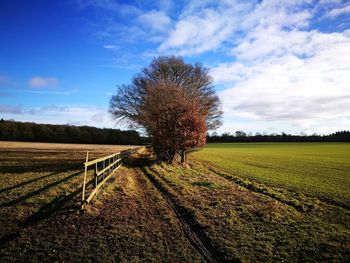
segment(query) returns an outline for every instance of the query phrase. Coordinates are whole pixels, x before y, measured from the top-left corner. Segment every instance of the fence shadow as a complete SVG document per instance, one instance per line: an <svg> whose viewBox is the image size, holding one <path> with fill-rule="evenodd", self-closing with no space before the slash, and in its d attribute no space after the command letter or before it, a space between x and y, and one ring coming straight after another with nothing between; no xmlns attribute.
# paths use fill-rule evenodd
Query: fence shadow
<svg viewBox="0 0 350 263"><path fill-rule="evenodd" d="M54 214L60 212L64 212L68 213L72 212L76 212L80 209L81 205L79 201L75 198L79 196L82 192L82 186L69 194L64 196L57 196L54 200L47 204L43 206L35 213L30 216L19 224L21 227L25 227L29 225L34 224L40 221L50 217ZM91 179L86 185L89 186L93 184L95 180Z"/></svg>
<svg viewBox="0 0 350 263"><path fill-rule="evenodd" d="M0 190L0 194L7 191L13 190L15 189L37 181L42 180L66 171L67 169L71 170L72 169L77 168L82 165L80 164L76 164L66 167L65 168L54 172L47 175L46 175L22 182L16 185L1 189Z"/></svg>
<svg viewBox="0 0 350 263"><path fill-rule="evenodd" d="M18 226L20 229L15 232L9 233L4 236L0 238L0 247L5 246L9 242L14 239L20 236L21 229L35 224L52 216L57 213L67 213L65 214L73 213L79 211L81 206L80 199L78 199L82 192L82 186L77 189L69 194L64 196L57 196L55 199L39 208L39 210L28 217L19 223ZM92 178L85 186L90 186L94 184L94 180ZM72 174L68 177L73 177L82 173L80 172ZM63 179L67 180L67 177L66 178ZM42 190L42 188L37 190Z"/></svg>
<svg viewBox="0 0 350 263"><path fill-rule="evenodd" d="M34 225L43 220L48 219L57 214L66 214L77 213L81 207L81 200L77 197L82 194L83 186L81 186L67 195L63 194L57 196L50 202L41 206L37 211L22 221L17 223L17 230L13 231L0 238L0 245L1 247L20 236L21 231L28 226ZM60 170L55 170L51 169L52 173L36 178L25 181L13 186L5 188L0 190L0 193L19 188L34 182L56 175L61 172L70 172L71 174L44 186L38 189L10 201L0 204L0 208L14 206L28 199L44 192L77 176L83 174L83 169L76 172L70 170L65 164L65 170L62 171L62 162L59 166L50 167L55 169L60 167ZM145 158L131 158L124 164L128 167L150 165L153 161L149 157ZM95 178L93 178L86 183L86 187L89 188L95 184ZM73 168L78 164L75 162L70 168ZM40 168L46 167L47 163ZM81 167L81 162L78 163ZM39 169L39 163L37 167ZM13 168L12 172L15 172Z"/></svg>
<svg viewBox="0 0 350 263"><path fill-rule="evenodd" d="M78 175L82 173L82 171L79 171L61 179L46 185L45 186L27 194L16 199L0 204L0 207L11 206L15 205L24 201L47 190L55 186L65 182Z"/></svg>
<svg viewBox="0 0 350 263"><path fill-rule="evenodd" d="M62 170L62 168L63 164L66 168L67 167L67 163L57 162L40 162L36 161L35 163L31 162L23 162L22 161L21 166L15 166L17 165L3 163L0 168L0 172L3 173L14 173L18 174L30 172L49 172L47 171L56 172ZM81 162L77 162L76 161L68 163L73 166L76 165L81 165Z"/></svg>

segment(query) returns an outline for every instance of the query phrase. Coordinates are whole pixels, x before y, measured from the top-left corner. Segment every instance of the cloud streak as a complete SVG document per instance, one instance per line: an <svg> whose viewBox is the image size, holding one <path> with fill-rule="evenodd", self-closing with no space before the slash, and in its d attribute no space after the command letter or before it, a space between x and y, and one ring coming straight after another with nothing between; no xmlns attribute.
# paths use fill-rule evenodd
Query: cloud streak
<svg viewBox="0 0 350 263"><path fill-rule="evenodd" d="M77 92L77 90L58 91L44 90L24 90L24 92L36 94L47 95L61 95L66 96L71 95Z"/></svg>
<svg viewBox="0 0 350 263"><path fill-rule="evenodd" d="M116 45L104 45L104 48L107 49L116 49L119 47Z"/></svg>
<svg viewBox="0 0 350 263"><path fill-rule="evenodd" d="M52 77L48 77L34 76L28 82L29 87L38 88L53 87L58 85L58 81L56 78Z"/></svg>
<svg viewBox="0 0 350 263"><path fill-rule="evenodd" d="M164 13L166 12L155 10L151 10L151 11L144 13L137 18L137 19L141 25L146 25L146 27L156 32L161 32L167 30L168 28L171 24L171 18Z"/></svg>
<svg viewBox="0 0 350 263"><path fill-rule="evenodd" d="M25 107L21 105L12 105L0 104L0 111L2 118L7 119L11 119L13 118L19 121L30 121L39 123L58 124L64 124L85 125L99 127L103 128L104 127L110 128L114 127L114 123L110 118L107 112L107 109L102 107L88 106L80 106L52 105L46 105L38 107Z"/></svg>
<svg viewBox="0 0 350 263"><path fill-rule="evenodd" d="M327 16L333 18L337 17L338 16L346 14L350 14L350 4L347 5L343 7L333 9L327 13Z"/></svg>
<svg viewBox="0 0 350 263"><path fill-rule="evenodd" d="M251 8L251 4L242 4L235 1L227 1L217 5L215 9L211 8L208 1L199 2L193 1L184 9L184 13L180 14L180 19L176 21L175 25L163 42L158 48L158 51L164 53L176 53L182 55L197 55L204 52L216 50L221 47L221 44L228 40L232 35L234 33L240 22L240 15Z"/></svg>
<svg viewBox="0 0 350 263"><path fill-rule="evenodd" d="M8 105L0 105L0 113L5 114L23 114L23 110L21 106L17 105L18 106Z"/></svg>

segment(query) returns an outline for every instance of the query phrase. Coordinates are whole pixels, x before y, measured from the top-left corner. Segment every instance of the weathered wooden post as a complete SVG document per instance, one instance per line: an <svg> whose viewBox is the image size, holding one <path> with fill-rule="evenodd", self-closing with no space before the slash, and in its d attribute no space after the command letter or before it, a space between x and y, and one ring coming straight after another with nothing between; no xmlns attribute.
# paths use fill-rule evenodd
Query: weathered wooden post
<svg viewBox="0 0 350 263"><path fill-rule="evenodd" d="M84 205L85 197L86 184L87 172L87 168L88 168L86 164L84 163L84 177L83 184L82 199L82 206ZM88 162L89 155L89 151L87 151L86 158L86 163Z"/></svg>
<svg viewBox="0 0 350 263"><path fill-rule="evenodd" d="M98 163L96 163L95 166L95 176L94 174L95 178L95 190L97 188L98 182ZM104 167L104 161L103 163L103 169Z"/></svg>
<svg viewBox="0 0 350 263"><path fill-rule="evenodd" d="M186 151L182 151L181 154L181 163L185 163L186 161Z"/></svg>

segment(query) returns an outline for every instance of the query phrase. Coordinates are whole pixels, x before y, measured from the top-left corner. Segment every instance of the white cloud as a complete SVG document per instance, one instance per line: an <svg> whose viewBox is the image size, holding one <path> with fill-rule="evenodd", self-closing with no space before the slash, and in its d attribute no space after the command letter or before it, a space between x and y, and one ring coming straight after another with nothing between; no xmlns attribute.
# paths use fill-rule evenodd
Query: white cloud
<svg viewBox="0 0 350 263"><path fill-rule="evenodd" d="M44 90L24 90L20 92L25 92L37 94L41 94L56 95L71 95L77 92L77 90L72 90L60 91Z"/></svg>
<svg viewBox="0 0 350 263"><path fill-rule="evenodd" d="M36 88L51 87L55 86L58 84L58 80L56 78L52 77L46 77L34 76L36 77L32 77L28 82L28 84L32 87Z"/></svg>
<svg viewBox="0 0 350 263"><path fill-rule="evenodd" d="M126 37L138 41L142 39L158 44L156 51L147 50L146 55L173 54L185 56L208 55L204 57L207 61L225 59L226 63L217 64L210 70L217 84L222 84L227 89L218 93L222 99L225 114L224 125L219 131L231 131L241 129L248 131L298 132L302 131L311 133L316 132L326 133L341 129L350 129L350 50L350 29L343 31L339 29L350 28L343 20L340 28L334 19L343 14L348 14L350 6L341 0L294 0L286 1L274 0L252 1L224 0L220 1L208 0L201 1L193 0L185 3L179 13L172 13L171 18L167 15L168 9L173 8L172 3L164 5L159 11L155 10L135 14L136 21L130 25L133 33L128 29L122 29ZM324 25L330 21L339 32L323 32L317 27L331 28Z"/></svg>
<svg viewBox="0 0 350 263"><path fill-rule="evenodd" d="M104 48L107 49L116 49L119 47L115 45L104 45Z"/></svg>
<svg viewBox="0 0 350 263"><path fill-rule="evenodd" d="M232 131L240 129L261 132L269 130L277 132L285 131L295 133L302 131L310 133L316 132L327 133L350 128L350 54L350 30L336 33L323 33L317 30L308 31L307 27L314 13L294 4L299 1L291 1L286 4L279 5L274 1L264 1L253 10L246 15L241 27L245 29L245 34L236 38L236 43L231 50L231 54L234 58L232 62L219 64L210 70L217 84L224 84L231 87L219 93L223 103L223 107L226 122L220 131Z"/></svg>
<svg viewBox="0 0 350 263"><path fill-rule="evenodd" d="M139 20L140 24L148 27L152 30L161 32L167 30L171 23L171 21L170 17L166 15L163 11L151 10L151 11L144 13L138 17L138 22Z"/></svg>
<svg viewBox="0 0 350 263"><path fill-rule="evenodd" d="M173 4L172 0L159 0L157 4L160 9L166 11L167 11L173 7Z"/></svg>
<svg viewBox="0 0 350 263"><path fill-rule="evenodd" d="M214 51L221 48L226 44L234 45L238 39L236 35L254 28L258 31L270 27L274 27L278 28L285 27L291 27L297 29L307 26L312 15L310 11L300 8L305 4L309 4L311 0L286 1L282 4L276 0L271 0L256 4L251 2L229 1L191 1L184 9L172 30L158 48L158 52L175 53L182 55L197 55L209 51Z"/></svg>
<svg viewBox="0 0 350 263"><path fill-rule="evenodd" d="M104 9L112 12L115 13L123 15L133 15L138 14L142 12L142 10L141 10L135 6L121 3L117 3L119 2L115 0L75 0L77 5L81 8L91 7L89 6L96 7L102 9Z"/></svg>
<svg viewBox="0 0 350 263"><path fill-rule="evenodd" d="M108 113L106 108L101 107L87 106L77 106L55 105L49 105L38 107L24 107L20 105L15 106L5 105L0 105L0 111L2 118L7 119L14 119L18 121L27 121L39 123L56 124L69 124L73 123L76 125L86 125L90 126L111 128L115 127L115 123L111 119Z"/></svg>
<svg viewBox="0 0 350 263"><path fill-rule="evenodd" d="M350 4L347 4L349 5L343 7L337 8L335 8L328 12L327 15L329 17L334 18L341 15L350 13Z"/></svg>
<svg viewBox="0 0 350 263"><path fill-rule="evenodd" d="M263 127L267 127L268 123L276 127L287 127L285 131L296 132L300 131L319 132L331 132L336 130L349 128L350 114L350 49L350 30L340 33L323 33L316 31L305 32L297 31L286 32L280 29L269 31L270 39L266 39L266 32L262 31L258 34L254 30L254 41L251 41L250 33L233 52L240 62L225 63L213 68L211 72L215 79L216 83L231 83L232 88L225 90L220 93L226 118L242 118L246 121L253 121Z"/></svg>
<svg viewBox="0 0 350 263"><path fill-rule="evenodd" d="M186 7L184 12L176 23L174 28L169 33L163 43L159 46L158 51L168 53L175 53L181 55L192 55L201 53L219 48L221 43L229 38L239 22L239 17L232 14L242 11L244 5L238 4L235 6L230 4L226 4L217 9L211 9L204 6Z"/></svg>
<svg viewBox="0 0 350 263"><path fill-rule="evenodd" d="M10 105L0 105L0 113L3 114L23 114L23 110L21 106L17 105L16 106Z"/></svg>

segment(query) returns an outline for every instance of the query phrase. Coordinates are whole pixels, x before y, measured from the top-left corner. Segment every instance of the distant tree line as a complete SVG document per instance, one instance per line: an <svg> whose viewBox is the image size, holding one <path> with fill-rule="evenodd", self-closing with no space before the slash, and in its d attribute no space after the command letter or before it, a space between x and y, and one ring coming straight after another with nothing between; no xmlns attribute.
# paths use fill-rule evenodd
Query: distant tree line
<svg viewBox="0 0 350 263"><path fill-rule="evenodd" d="M319 135L315 134L311 135L307 135L303 134L299 135L293 135L284 133L280 134L263 134L257 133L254 135L250 133L246 133L242 131L236 131L235 134L225 133L221 135L214 133L211 135L207 134L207 143L220 142L350 142L350 131L340 131L327 135Z"/></svg>
<svg viewBox="0 0 350 263"><path fill-rule="evenodd" d="M21 122L10 120L6 120L0 119L0 140L7 141L49 142L66 143L106 144L137 145L145 144L151 142L148 138L140 136L138 132L133 130L105 129L86 126L59 125L43 124L39 124L27 122ZM264 134L256 133L255 135L241 131L237 131L233 134L227 133L220 135L214 132L212 135L207 134L207 143L222 142L350 142L350 131L340 131L327 135L316 135L318 134L308 135L303 134L297 135L293 135L284 133L280 134Z"/></svg>
<svg viewBox="0 0 350 263"><path fill-rule="evenodd" d="M0 119L0 140L7 141L16 141L39 142L73 143L99 144L134 145L140 145L147 141L136 131L132 130L107 129L103 129L94 127L82 126L62 125L40 124L25 122L20 122L9 120Z"/></svg>

